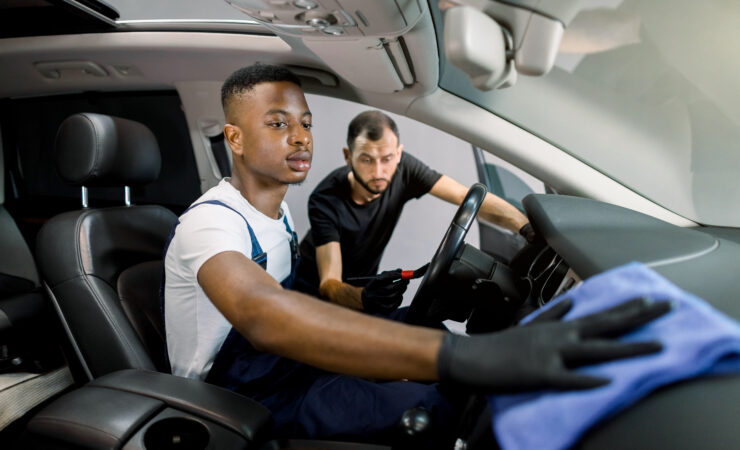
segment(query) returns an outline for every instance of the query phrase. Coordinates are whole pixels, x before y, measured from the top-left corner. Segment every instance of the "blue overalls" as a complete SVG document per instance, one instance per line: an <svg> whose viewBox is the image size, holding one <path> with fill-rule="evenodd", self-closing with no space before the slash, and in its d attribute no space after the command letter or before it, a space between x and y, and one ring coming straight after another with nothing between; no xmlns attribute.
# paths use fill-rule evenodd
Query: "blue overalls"
<svg viewBox="0 0 740 450"><path fill-rule="evenodd" d="M430 411L436 424L451 425L454 421L449 401L432 385L401 381L378 383L358 378L331 373L273 354L258 351L233 327L219 350L205 381L232 390L256 400L269 409L273 415L277 437L294 438L318 438L384 440L391 437L404 411L413 407L423 407ZM185 212L202 204L212 204L226 207L240 215L246 224L252 244L252 259L266 270L268 257L263 251L249 223L238 211L219 201L211 200L192 205ZM291 236L291 274L280 283L284 288L289 289L295 277L298 256L297 235L290 228L284 216L285 228ZM161 292L162 311L164 315L164 288ZM175 232L174 228L165 248L165 253Z"/></svg>

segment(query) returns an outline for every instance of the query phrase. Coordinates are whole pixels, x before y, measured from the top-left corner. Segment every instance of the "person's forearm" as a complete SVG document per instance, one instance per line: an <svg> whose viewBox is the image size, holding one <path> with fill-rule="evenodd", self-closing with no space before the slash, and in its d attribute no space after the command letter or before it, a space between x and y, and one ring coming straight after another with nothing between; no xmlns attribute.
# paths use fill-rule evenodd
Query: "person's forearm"
<svg viewBox="0 0 740 450"><path fill-rule="evenodd" d="M489 193L487 194L483 204L479 212L479 216L484 220L499 225L516 233L530 220L515 207L501 198Z"/></svg>
<svg viewBox="0 0 740 450"><path fill-rule="evenodd" d="M273 289L267 289L262 292L255 292L255 298L263 299L261 308L253 308L252 314L246 314L237 328L257 348L333 372L378 379L400 379L437 380L437 359L443 335L439 330L410 326L362 314L317 300L296 292Z"/></svg>
<svg viewBox="0 0 740 450"><path fill-rule="evenodd" d="M319 290L321 297L328 300L333 303L353 309L358 310L363 310L362 299L362 288L353 286L336 279L328 279L321 283Z"/></svg>

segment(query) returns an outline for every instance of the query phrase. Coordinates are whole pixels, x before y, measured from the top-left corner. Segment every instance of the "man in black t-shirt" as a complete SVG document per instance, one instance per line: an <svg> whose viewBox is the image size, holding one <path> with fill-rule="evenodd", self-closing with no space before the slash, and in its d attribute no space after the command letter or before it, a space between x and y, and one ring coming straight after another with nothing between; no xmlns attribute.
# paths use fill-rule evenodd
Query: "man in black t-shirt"
<svg viewBox="0 0 740 450"><path fill-rule="evenodd" d="M336 169L320 182L309 198L308 211L311 228L301 244L301 262L298 268L298 289L354 309L387 314L395 310L401 302L408 281L398 281L400 274L396 271L385 272L363 287L353 286L344 282L347 278L375 276L385 247L388 243L406 202L428 193L451 203L460 204L469 189L456 181L433 170L403 150L395 122L381 111L366 111L355 117L348 127L347 147L343 149L347 166ZM500 198L488 193L479 212L482 218L519 233L529 240L535 239L532 230L526 217L514 207Z"/></svg>

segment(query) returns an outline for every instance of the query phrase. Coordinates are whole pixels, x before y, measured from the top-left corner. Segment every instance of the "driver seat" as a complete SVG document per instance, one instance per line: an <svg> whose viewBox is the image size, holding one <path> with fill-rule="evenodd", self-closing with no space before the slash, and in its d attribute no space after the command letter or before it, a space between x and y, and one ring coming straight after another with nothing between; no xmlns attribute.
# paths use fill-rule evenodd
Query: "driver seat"
<svg viewBox="0 0 740 450"><path fill-rule="evenodd" d="M164 329L159 309L158 291L162 272L162 254L166 240L177 218L173 212L161 206L133 206L127 201L125 206L96 209L86 206L87 187L124 187L128 201L128 187L148 184L158 177L161 166L159 147L153 133L143 124L122 118L92 113L80 113L68 117L60 126L56 139L56 161L58 172L63 180L82 189L83 209L60 214L49 220L40 230L37 241L37 255L40 271L56 309L87 377L91 379L122 369L142 369L169 372L164 355Z"/></svg>

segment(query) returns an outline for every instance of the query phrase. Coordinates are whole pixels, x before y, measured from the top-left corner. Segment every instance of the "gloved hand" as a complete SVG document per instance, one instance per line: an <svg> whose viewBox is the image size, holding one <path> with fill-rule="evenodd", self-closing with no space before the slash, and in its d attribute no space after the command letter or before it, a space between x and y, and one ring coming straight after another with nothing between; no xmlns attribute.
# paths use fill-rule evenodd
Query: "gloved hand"
<svg viewBox="0 0 740 450"><path fill-rule="evenodd" d="M529 244L533 244L539 241L539 237L536 233L532 225L528 222L520 228L518 232Z"/></svg>
<svg viewBox="0 0 740 450"><path fill-rule="evenodd" d="M663 347L657 342L622 343L611 339L634 329L670 311L669 302L650 302L644 299L635 299L601 312L569 321L559 321L573 305L569 298L541 314L527 325L507 329L500 332L469 337L447 334L444 338L438 358L438 373L441 381L449 381L494 393L508 393L542 389L586 389L608 384L611 380L577 373L570 370L575 367L657 352Z"/></svg>
<svg viewBox="0 0 740 450"><path fill-rule="evenodd" d="M361 293L363 308L366 312L375 313L387 314L395 310L401 303L403 299L403 294L408 286L410 280L402 280L402 269L395 269L397 270L386 271L379 274L365 285Z"/></svg>

